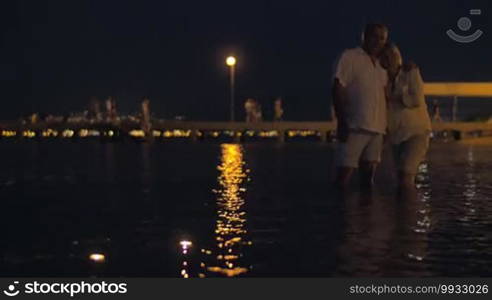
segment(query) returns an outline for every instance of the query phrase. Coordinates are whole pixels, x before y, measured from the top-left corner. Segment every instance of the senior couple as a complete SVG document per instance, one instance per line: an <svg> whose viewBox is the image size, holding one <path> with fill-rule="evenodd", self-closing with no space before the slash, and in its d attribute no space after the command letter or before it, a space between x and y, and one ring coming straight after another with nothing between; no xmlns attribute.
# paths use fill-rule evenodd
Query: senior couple
<svg viewBox="0 0 492 300"><path fill-rule="evenodd" d="M339 141L336 160L337 166L336 185L342 188L348 187L354 170L359 169L362 187L369 187L373 185L376 168L381 159L384 140L391 142L398 178L399 188L414 188L418 167L425 157L429 144L429 137L431 126L423 91L423 81L418 67L412 63L404 63L398 47L388 42L388 28L382 24L369 24L365 27L361 47L345 50L336 62L333 83L333 101L337 124L337 137Z"/></svg>

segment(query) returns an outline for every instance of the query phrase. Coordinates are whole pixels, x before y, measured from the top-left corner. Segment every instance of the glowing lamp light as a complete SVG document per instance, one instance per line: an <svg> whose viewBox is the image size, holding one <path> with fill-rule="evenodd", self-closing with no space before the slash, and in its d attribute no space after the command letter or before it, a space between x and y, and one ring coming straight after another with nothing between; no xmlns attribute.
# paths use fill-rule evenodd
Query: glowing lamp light
<svg viewBox="0 0 492 300"><path fill-rule="evenodd" d="M105 261L105 257L104 254L96 253L94 253L89 256L89 258L90 260L97 263L101 263Z"/></svg>
<svg viewBox="0 0 492 300"><path fill-rule="evenodd" d="M236 58L232 56L228 56L230 57L227 57L226 62L227 65L231 67L235 65L236 63Z"/></svg>

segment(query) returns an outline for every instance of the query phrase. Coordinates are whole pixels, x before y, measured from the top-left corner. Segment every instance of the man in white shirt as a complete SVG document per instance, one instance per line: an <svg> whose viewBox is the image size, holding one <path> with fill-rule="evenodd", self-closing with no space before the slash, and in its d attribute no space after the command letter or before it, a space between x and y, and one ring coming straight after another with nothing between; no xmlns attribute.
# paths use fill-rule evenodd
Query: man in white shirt
<svg viewBox="0 0 492 300"><path fill-rule="evenodd" d="M381 24L368 24L365 29L362 46L352 49L345 50L341 55L335 65L333 88L333 102L338 125L337 136L339 143L337 162L337 173L336 184L343 189L349 185L353 171L360 166L362 185L368 187L373 185L376 167L380 160L383 142L383 136L386 132L387 123L386 116L386 100L387 72L379 63L379 55L387 42L388 30L386 26Z"/></svg>

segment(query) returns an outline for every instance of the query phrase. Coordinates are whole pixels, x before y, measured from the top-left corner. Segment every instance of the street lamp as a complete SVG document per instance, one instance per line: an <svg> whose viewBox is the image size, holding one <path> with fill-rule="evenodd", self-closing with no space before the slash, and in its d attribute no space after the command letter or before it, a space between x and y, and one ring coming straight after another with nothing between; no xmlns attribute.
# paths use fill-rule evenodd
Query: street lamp
<svg viewBox="0 0 492 300"><path fill-rule="evenodd" d="M230 121L232 122L235 120L234 115L234 88L235 70L236 58L232 56L228 56L226 60L226 64L230 67L230 113Z"/></svg>

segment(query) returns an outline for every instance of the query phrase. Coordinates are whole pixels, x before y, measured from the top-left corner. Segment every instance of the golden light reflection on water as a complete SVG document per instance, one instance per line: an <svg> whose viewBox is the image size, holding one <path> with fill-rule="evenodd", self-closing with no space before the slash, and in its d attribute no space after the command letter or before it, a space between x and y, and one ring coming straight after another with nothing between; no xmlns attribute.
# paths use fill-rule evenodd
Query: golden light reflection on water
<svg viewBox="0 0 492 300"><path fill-rule="evenodd" d="M408 244L406 244L407 248L407 255L408 259L418 262L425 261L428 253L428 235L431 229L432 222L431 221L431 208L430 204L432 189L431 191L430 180L429 166L428 162L423 162L419 167L417 178L417 198L415 202L410 198L406 204L413 213L409 214L410 225L412 226L413 235L410 235Z"/></svg>
<svg viewBox="0 0 492 300"><path fill-rule="evenodd" d="M189 270L188 253L193 244L191 241L187 240L183 240L179 242L181 249L183 257L183 260L181 264L181 269L180 274L183 278L188 279L190 276Z"/></svg>
<svg viewBox="0 0 492 300"><path fill-rule="evenodd" d="M241 146L237 144L221 144L221 164L217 167L220 172L218 179L220 188L214 191L217 195L217 218L215 228L215 250L207 249L202 249L202 253L206 255L208 259L208 263L201 263L202 272L199 277L205 277L207 273L231 277L237 276L248 272L249 268L244 266L242 260L244 256L244 248L252 244L246 237L247 231L246 227L247 217L243 207L245 203L243 195L246 191L245 184L248 179L248 170L245 170L245 163L243 157L243 150Z"/></svg>
<svg viewBox="0 0 492 300"><path fill-rule="evenodd" d="M464 186L465 190L463 193L464 199L464 210L465 214L460 220L464 222L467 222L476 217L476 213L475 204L474 202L479 190L478 185L478 176L475 170L475 165L474 148L469 146L467 154L467 163L465 171L465 182Z"/></svg>

